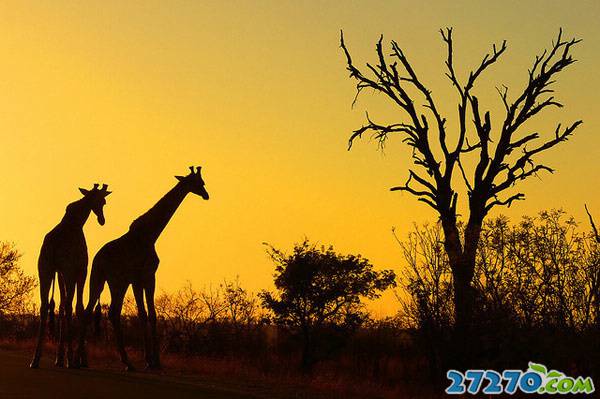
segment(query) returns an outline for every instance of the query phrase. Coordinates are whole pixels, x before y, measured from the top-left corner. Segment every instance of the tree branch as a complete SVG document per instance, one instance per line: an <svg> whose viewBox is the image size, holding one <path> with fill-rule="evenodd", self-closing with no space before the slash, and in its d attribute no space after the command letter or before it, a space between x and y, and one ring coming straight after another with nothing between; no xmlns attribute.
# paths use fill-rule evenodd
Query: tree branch
<svg viewBox="0 0 600 399"><path fill-rule="evenodd" d="M377 41L376 50L379 62L377 66L367 64L367 68L373 73L376 79L368 78L355 67L349 52L345 44L342 31L340 45L346 57L347 67L351 77L357 80L357 95L365 88L371 88L385 94L404 110L410 119L410 122L390 125L378 125L368 119L368 124L353 132L349 141L349 149L354 139L362 137L363 133L369 130L373 131L381 146L386 141L388 133L397 132L403 132L408 135L403 141L413 148L414 163L424 167L429 175L436 179L436 183L441 180L440 164L436 159L431 149L428 134L429 126L425 115L419 115L414 106L414 101L404 88L404 84L409 83L415 86L426 97L428 104L427 106L435 116L439 130L443 132L445 120L439 115L429 91L422 85L404 54L396 43L392 42L393 52L392 56L398 58L404 70L408 73L409 77L401 77L396 63L387 64L382 45L383 36Z"/></svg>
<svg viewBox="0 0 600 399"><path fill-rule="evenodd" d="M521 95L511 104L507 97L508 90L505 86L504 91L498 90L505 106L506 115L503 123L499 141L491 161L480 161L489 165L486 175L481 181L482 190L486 192L488 187L493 188L488 191L486 201L493 198L502 191L515 184L518 180L523 180L543 170L553 172L551 168L545 165L536 165L533 159L535 155L552 148L562 142L567 141L582 121L576 121L564 130L558 124L553 138L548 140L531 150L527 150L526 146L537 141L541 136L537 133L532 133L520 138L514 138L520 127L543 110L551 106L562 107L562 105L551 96L547 98L541 98L546 94L554 92L549 88L554 82L554 77L565 68L575 62L569 52L572 47L580 41L575 39L568 41L562 41L562 30L560 30L556 41L552 43L552 48L535 57L532 68L528 72L529 79ZM522 155L512 162L505 161L514 150L523 148ZM495 184L495 179L506 170L506 179L499 184ZM508 205L494 200L486 209L490 209L495 205ZM476 107L472 107L475 113Z"/></svg>
<svg viewBox="0 0 600 399"><path fill-rule="evenodd" d="M591 227L595 238L598 243L600 243L600 235L595 224L592 216L588 209L586 204L584 204L585 209L588 216Z"/></svg>
<svg viewBox="0 0 600 399"><path fill-rule="evenodd" d="M503 200L497 199L490 203L486 206L486 211L488 211L492 209L493 207L497 205L510 207L513 201L519 200L523 200L526 196L522 193L518 193L509 197L505 200Z"/></svg>
<svg viewBox="0 0 600 399"><path fill-rule="evenodd" d="M415 127L405 123L399 123L387 125L381 125L373 122L369 117L367 112L366 117L368 124L361 127L353 132L349 139L348 146L349 151L353 145L353 141L357 138L361 138L363 133L370 131L374 132L373 138L378 139L380 147L383 147L388 135L388 134L402 132L407 134L408 137L402 140L413 147L418 139Z"/></svg>
<svg viewBox="0 0 600 399"><path fill-rule="evenodd" d="M403 191L408 192L414 196L418 197L418 201L424 202L437 211L438 207L436 204L437 200L437 190L431 184L421 177L418 176L413 170L409 170L409 177L407 181L404 185L390 188L390 191ZM427 190L419 190L409 186L413 179L419 183L427 188Z"/></svg>

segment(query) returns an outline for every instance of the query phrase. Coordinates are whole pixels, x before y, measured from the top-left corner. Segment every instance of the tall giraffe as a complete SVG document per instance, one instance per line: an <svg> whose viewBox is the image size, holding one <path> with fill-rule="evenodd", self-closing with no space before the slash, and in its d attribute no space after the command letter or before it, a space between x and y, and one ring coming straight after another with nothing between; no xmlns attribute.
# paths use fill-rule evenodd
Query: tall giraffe
<svg viewBox="0 0 600 399"><path fill-rule="evenodd" d="M38 368L43 348L48 310L49 291L57 274L60 297L60 335L56 361L56 365L62 367L64 363L65 342L67 347L67 366L72 368L73 362L71 341L72 325L72 304L75 291L77 291L76 306L76 312L79 319L83 311L83 290L87 272L88 259L87 248L83 228L91 212L94 212L100 225L105 225L103 208L106 203L105 197L110 194L105 183L100 190L97 183L91 190L79 188L84 197L67 205L65 214L60 223L49 232L44 238L38 261L38 271L40 282L40 321L36 348L30 368Z"/></svg>
<svg viewBox="0 0 600 399"><path fill-rule="evenodd" d="M177 209L188 193L199 195L205 200L209 200L209 195L205 189L205 184L201 176L201 167L190 167L191 173L185 177L176 175L178 183L150 209L131 224L128 232L119 238L108 243L101 248L94 258L91 271L89 301L85 310L79 340L77 359L83 367L87 366L85 343L86 328L90 321L92 313L106 282L108 283L111 295L109 315L115 334L116 344L121 360L129 371L134 369L129 360L124 347L120 318L124 297L129 286L132 285L140 323L142 328L146 363L147 368L160 368L159 351L156 327L156 314L154 302L155 284L155 273L160 262L155 249L155 243ZM144 293L146 298L147 313L144 302Z"/></svg>

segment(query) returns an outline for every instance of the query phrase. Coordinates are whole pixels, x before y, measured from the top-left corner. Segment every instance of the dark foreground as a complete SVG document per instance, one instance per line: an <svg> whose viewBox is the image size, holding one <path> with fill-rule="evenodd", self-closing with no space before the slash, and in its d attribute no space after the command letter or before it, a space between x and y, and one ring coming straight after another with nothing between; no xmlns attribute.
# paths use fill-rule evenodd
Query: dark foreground
<svg viewBox="0 0 600 399"><path fill-rule="evenodd" d="M237 392L225 386L217 387L195 381L190 381L181 377L143 373L129 373L105 370L73 370L57 368L52 365L49 358L42 362L40 369L31 370L28 366L28 359L25 353L0 349L0 399L17 399L42 398L47 399L58 398L115 399L119 398L136 399L162 398L167 399L184 399L188 398L205 399L221 399L230 398L234 399L257 398L263 396L247 393Z"/></svg>

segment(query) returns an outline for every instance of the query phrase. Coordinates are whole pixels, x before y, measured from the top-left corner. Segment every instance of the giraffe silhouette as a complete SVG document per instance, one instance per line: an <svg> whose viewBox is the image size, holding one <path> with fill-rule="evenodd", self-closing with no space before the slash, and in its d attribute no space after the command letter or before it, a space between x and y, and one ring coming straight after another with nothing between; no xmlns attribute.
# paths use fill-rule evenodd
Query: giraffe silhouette
<svg viewBox="0 0 600 399"><path fill-rule="evenodd" d="M75 291L77 291L76 306L76 312L79 320L83 311L83 290L87 272L88 259L87 248L83 228L91 212L94 212L100 225L105 225L103 208L106 203L105 197L112 193L107 190L108 186L104 184L100 190L97 183L91 190L79 188L84 197L67 205L65 214L60 223L49 232L44 238L38 261L38 271L40 283L40 315L38 336L36 348L30 368L38 368L44 345L46 320L48 315L50 285L54 286L54 281L57 274L60 297L60 336L55 365L64 366L65 342L67 347L67 367L73 367L73 356L71 343L72 333L72 304Z"/></svg>
<svg viewBox="0 0 600 399"><path fill-rule="evenodd" d="M78 344L77 359L82 367L87 367L87 358L85 346L86 329L91 319L94 307L98 300L106 282L108 282L111 295L111 302L109 310L109 318L113 326L117 348L122 362L128 371L133 370L124 347L120 318L124 297L129 286L132 285L140 323L142 329L146 364L146 368L160 368L159 350L156 327L156 314L154 302L155 284L155 273L160 262L155 249L155 243L177 209L188 193L199 195L205 200L209 200L209 195L205 189L205 184L201 176L201 167L190 167L191 173L186 176L176 176L178 183L150 209L131 224L128 233L104 245L94 257L90 279L89 301L85 310Z"/></svg>

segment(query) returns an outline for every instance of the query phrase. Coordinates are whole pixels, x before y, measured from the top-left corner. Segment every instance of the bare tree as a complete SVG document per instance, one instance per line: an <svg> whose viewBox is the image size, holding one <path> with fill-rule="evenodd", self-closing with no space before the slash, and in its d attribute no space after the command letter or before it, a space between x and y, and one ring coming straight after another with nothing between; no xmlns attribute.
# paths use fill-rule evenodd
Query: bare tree
<svg viewBox="0 0 600 399"><path fill-rule="evenodd" d="M209 317L208 309L203 298L203 293L193 288L192 284L188 281L184 286L173 294L168 294L164 292L159 296L160 300L157 300L157 306L162 317L170 324L172 328L189 334L208 321Z"/></svg>
<svg viewBox="0 0 600 399"><path fill-rule="evenodd" d="M241 286L238 276L232 281L225 280L222 286L223 290L223 300L227 317L234 327L238 327L242 325L248 325L255 321L259 310L259 305L258 298L253 294L249 292Z"/></svg>
<svg viewBox="0 0 600 399"><path fill-rule="evenodd" d="M439 214L444 234L444 243L453 275L456 329L458 335L466 338L473 309L473 281L477 250L483 222L491 209L497 206L510 206L514 201L525 199L522 192L513 193L508 190L517 183L543 171L554 172L549 166L535 161L536 156L569 139L582 121L577 121L563 128L560 123L547 139L539 133L526 130L525 124L544 110L563 106L553 95L552 85L561 72L576 61L571 55L571 50L580 40L563 40L562 29L549 49L536 56L528 73L527 81L514 100L509 98L507 87L498 90L504 107L501 124L495 129L497 133L493 135L490 111L483 111L474 90L478 78L506 52L506 41L494 46L477 67L470 72L464 83L458 78L454 67L452 28L441 30L441 36L447 47L446 74L459 96L457 127L450 129L441 113L431 92L420 79L397 41L391 41L391 55L383 49L383 35L376 44L377 65L365 64L370 73L366 74L356 67L341 35L341 47L345 55L350 76L357 81L357 97L365 88L386 95L402 112L407 118L391 124L378 124L367 116L367 124L354 131L349 140L349 147L366 132L371 132L382 146L390 134L399 133L412 152L414 168L409 169L407 182L390 190L408 192L432 208ZM457 181L455 173L468 192L468 215L462 239L457 222ZM474 155L476 162L472 172L465 167L464 159L469 155ZM416 105L424 100L424 110ZM470 140L468 132L475 132ZM450 131L457 133L450 137Z"/></svg>
<svg viewBox="0 0 600 399"><path fill-rule="evenodd" d="M401 240L393 228L393 234L401 249L404 258L407 264L401 277L402 283L408 296L400 295L397 291L395 294L401 306L402 316L407 326L430 332L434 331L439 332L450 326L453 314L452 293L452 279L446 253L443 248L441 226L437 223L431 226L427 224L422 227L416 225L405 241Z"/></svg>
<svg viewBox="0 0 600 399"><path fill-rule="evenodd" d="M223 296L224 296L223 290L221 286L214 288L210 285L209 288L204 290L200 295L201 298L208 312L207 321L213 322L213 323L218 321L222 318L223 314L227 309L227 305L224 300Z"/></svg>

